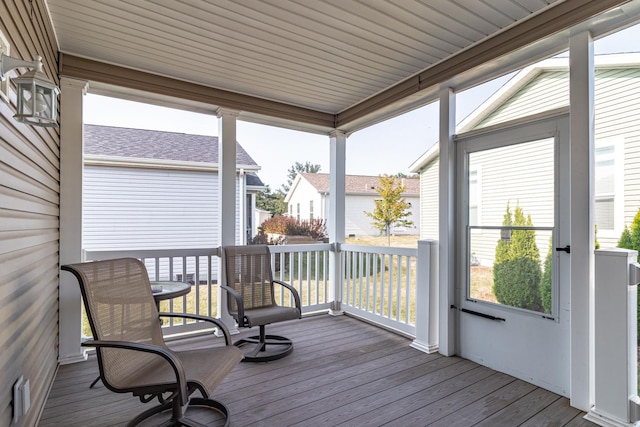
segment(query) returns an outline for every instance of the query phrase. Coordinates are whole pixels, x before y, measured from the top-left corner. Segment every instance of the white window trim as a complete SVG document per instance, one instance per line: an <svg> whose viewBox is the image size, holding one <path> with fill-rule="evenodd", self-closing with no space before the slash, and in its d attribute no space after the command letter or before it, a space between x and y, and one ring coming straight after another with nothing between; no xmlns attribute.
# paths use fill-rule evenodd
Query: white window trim
<svg viewBox="0 0 640 427"><path fill-rule="evenodd" d="M479 164L470 170L469 168L469 173L474 172L476 173L476 192L477 210L476 208L477 221L476 226L482 226L483 222L482 221L482 166L483 165ZM477 234L482 234L482 229L472 229L470 233ZM470 201L470 195L469 198Z"/></svg>
<svg viewBox="0 0 640 427"><path fill-rule="evenodd" d="M624 171L625 167L624 158L624 136L608 137L595 140L595 147L598 148L609 146L614 146L614 230L598 229L597 238L612 238L619 239L624 228Z"/></svg>

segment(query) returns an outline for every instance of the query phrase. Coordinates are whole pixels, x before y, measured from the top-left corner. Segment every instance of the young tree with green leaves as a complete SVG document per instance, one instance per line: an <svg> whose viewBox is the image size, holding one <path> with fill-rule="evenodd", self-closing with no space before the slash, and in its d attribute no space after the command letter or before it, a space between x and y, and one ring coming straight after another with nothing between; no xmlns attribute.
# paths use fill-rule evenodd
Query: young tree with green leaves
<svg viewBox="0 0 640 427"><path fill-rule="evenodd" d="M390 247L390 231L392 226L412 226L413 222L406 218L413 214L409 209L410 205L402 196L406 188L401 179L386 174L379 176L379 184L375 191L379 194L380 199L374 201L375 205L373 212L364 211L365 215L373 219L372 225L388 237L388 244Z"/></svg>
<svg viewBox="0 0 640 427"><path fill-rule="evenodd" d="M303 164L299 162L296 162L288 169L287 182L286 184L282 184L282 190L285 195L289 190L294 180L298 173L317 173L321 170L321 165L317 164L313 164L308 161Z"/></svg>

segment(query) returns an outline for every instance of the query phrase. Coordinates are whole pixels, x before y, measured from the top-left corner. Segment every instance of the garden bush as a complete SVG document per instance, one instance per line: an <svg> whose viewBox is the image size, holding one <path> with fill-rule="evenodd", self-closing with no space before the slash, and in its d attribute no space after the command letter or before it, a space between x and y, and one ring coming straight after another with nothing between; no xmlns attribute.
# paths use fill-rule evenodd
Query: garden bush
<svg viewBox="0 0 640 427"><path fill-rule="evenodd" d="M542 306L541 299L540 282L542 274L540 264L540 254L535 241L535 231L514 229L509 232L510 239L502 239L497 243L493 269L493 293L499 303L525 309L540 311ZM530 215L525 217L524 210L520 206L516 206L512 216L508 202L503 221L503 226L533 226Z"/></svg>
<svg viewBox="0 0 640 427"><path fill-rule="evenodd" d="M494 294L496 298L500 303L515 307L536 311L540 311L541 305L540 285L541 272L539 263L529 258L524 257L520 257L504 261L494 265L493 273L494 275Z"/></svg>
<svg viewBox="0 0 640 427"><path fill-rule="evenodd" d="M552 306L552 287L553 279L552 281L553 273L553 251L552 240L550 239L548 252L545 259L540 288L541 296L541 303L543 308L545 312L551 314Z"/></svg>
<svg viewBox="0 0 640 427"><path fill-rule="evenodd" d="M326 221L321 219L307 220L299 220L291 216L283 215L279 216L275 216L264 221L261 225L261 227L265 233L293 236L308 236L314 239L318 240L326 237Z"/></svg>

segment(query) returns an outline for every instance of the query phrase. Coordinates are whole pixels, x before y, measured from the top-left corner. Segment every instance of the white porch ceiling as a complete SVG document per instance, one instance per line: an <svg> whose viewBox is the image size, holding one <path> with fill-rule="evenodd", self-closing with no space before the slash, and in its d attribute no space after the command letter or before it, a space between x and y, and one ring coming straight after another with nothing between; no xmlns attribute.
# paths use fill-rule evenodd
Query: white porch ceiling
<svg viewBox="0 0 640 427"><path fill-rule="evenodd" d="M559 0L252 0L237 1L216 0L46 0L61 53L142 71L179 80L328 114L337 115L454 56L565 1Z"/></svg>

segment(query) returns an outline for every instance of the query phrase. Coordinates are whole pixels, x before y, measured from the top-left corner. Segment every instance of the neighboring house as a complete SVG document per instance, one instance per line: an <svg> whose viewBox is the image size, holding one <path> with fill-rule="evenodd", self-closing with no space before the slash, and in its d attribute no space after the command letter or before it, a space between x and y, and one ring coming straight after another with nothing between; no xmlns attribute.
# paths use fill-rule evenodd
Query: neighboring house
<svg viewBox="0 0 640 427"><path fill-rule="evenodd" d="M364 214L365 211L372 212L375 206L375 200L381 198L375 190L379 185L379 176L346 175L345 180L345 236L376 235L381 232L372 226L372 219ZM289 215L301 220L320 219L327 219L329 215L329 193L330 175L321 173L299 173L294 180L285 198ZM403 197L410 205L411 216L407 219L412 220L415 226L392 228L392 234L418 234L419 214L419 179L415 178L401 179L406 187Z"/></svg>
<svg viewBox="0 0 640 427"><path fill-rule="evenodd" d="M203 248L217 247L219 234L218 141L217 137L106 126L85 125L84 143L83 234L83 250L113 250ZM260 168L245 150L237 144L237 223L236 242L243 243L253 236L256 222L255 194L265 187L255 173Z"/></svg>
<svg viewBox="0 0 640 427"><path fill-rule="evenodd" d="M629 225L640 206L640 111L638 107L640 88L640 56L636 54L596 56L595 61L595 150L594 221L598 228L597 238L602 248L616 246L625 225ZM512 79L458 126L458 134L569 106L568 58L553 58L523 69ZM522 151L517 158L522 160L520 167L524 170L522 182L504 180L505 168L509 166L497 155L475 158L475 167L469 169L469 225L501 224L506 205L493 203L496 199L482 189L500 186L500 195L508 194L515 187L524 188L534 182L538 185L545 183L553 188L553 169L547 166L539 159L552 154L522 143ZM437 143L410 166L410 171L420 174L421 217L420 234L422 238L438 239L438 185L439 151ZM542 225L553 215L553 204L537 199L535 194L524 191L527 195L518 200L510 200L511 210L518 204L524 208L526 214L531 214L535 226ZM496 240L494 236L477 255L482 264L492 265ZM538 236L538 246L543 256L547 250L549 237ZM499 169L499 174L489 173Z"/></svg>

